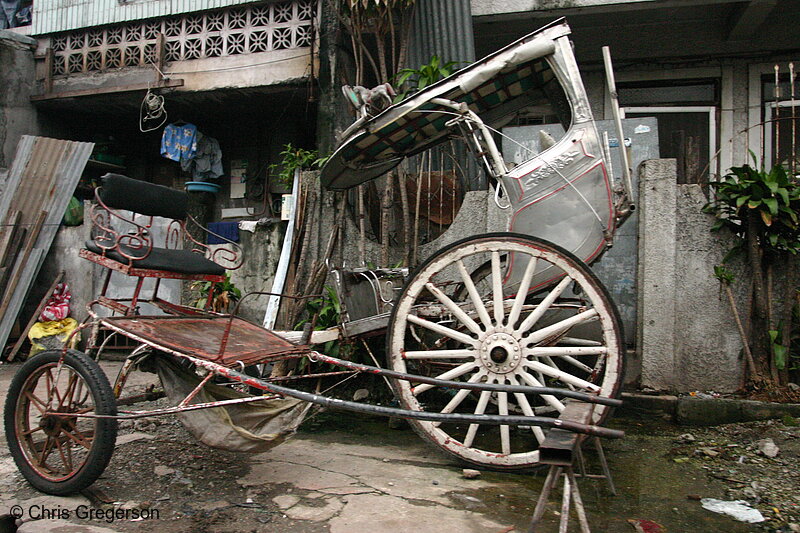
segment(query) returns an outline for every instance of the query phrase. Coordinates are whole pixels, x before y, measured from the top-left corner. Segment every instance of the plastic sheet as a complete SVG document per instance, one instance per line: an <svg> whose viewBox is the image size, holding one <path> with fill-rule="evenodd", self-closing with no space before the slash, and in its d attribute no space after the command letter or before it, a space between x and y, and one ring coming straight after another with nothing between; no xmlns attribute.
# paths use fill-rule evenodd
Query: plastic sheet
<svg viewBox="0 0 800 533"><path fill-rule="evenodd" d="M730 516L739 521L749 523L758 523L766 520L758 510L751 507L747 502L742 500L726 501L710 498L702 498L701 503L702 507L713 512Z"/></svg>
<svg viewBox="0 0 800 533"><path fill-rule="evenodd" d="M61 349L72 333L78 326L77 321L71 318L66 318L62 320L56 321L37 322L33 325L28 333L28 337L32 345L30 353L31 356L42 351L50 349ZM69 348L75 348L80 338L80 332L72 338Z"/></svg>

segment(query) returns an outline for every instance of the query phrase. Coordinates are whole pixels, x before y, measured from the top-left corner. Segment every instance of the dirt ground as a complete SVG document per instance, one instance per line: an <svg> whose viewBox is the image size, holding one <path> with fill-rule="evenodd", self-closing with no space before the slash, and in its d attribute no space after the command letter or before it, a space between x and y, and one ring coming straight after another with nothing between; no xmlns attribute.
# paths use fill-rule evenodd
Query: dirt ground
<svg viewBox="0 0 800 533"><path fill-rule="evenodd" d="M727 498L731 500L745 500L760 510L769 521L766 527L791 531L800 531L800 441L800 420L787 417L782 420L774 420L725 425L703 428L691 428L674 439L674 447L670 450L674 461L690 461L699 465L706 471L709 477L723 481L727 488Z"/></svg>
<svg viewBox="0 0 800 533"><path fill-rule="evenodd" d="M17 471L3 438L0 442L0 516L14 505L73 511L72 516L23 522L19 532L98 533L131 532L187 533L191 532L382 533L410 533L436 531L496 533L526 530L545 475L542 470L517 473L482 472L477 480L464 479L461 463L443 456L421 441L409 428L391 429L385 419L328 411L305 421L296 437L268 452L252 455L214 450L196 442L173 416L122 422L115 453L103 476L85 493L68 498L48 497L32 489ZM619 494L612 497L601 480L580 481L593 531L632 533L637 520L651 521L673 532L800 531L800 427L791 419L703 428L679 427L655 421L614 418L612 426L626 430L626 438L605 444ZM768 521L751 526L700 508L700 497L726 500L743 499L761 511ZM102 512L129 511L126 519L105 520L102 516L88 520L75 516L74 510L81 505ZM544 533L557 531L560 497L557 492L545 516ZM16 365L1 365L0 390L3 394ZM153 380L152 374L135 374L131 392ZM130 519L134 509L158 514L144 519ZM103 363L107 373L113 376L115 363ZM590 470L598 469L590 457Z"/></svg>

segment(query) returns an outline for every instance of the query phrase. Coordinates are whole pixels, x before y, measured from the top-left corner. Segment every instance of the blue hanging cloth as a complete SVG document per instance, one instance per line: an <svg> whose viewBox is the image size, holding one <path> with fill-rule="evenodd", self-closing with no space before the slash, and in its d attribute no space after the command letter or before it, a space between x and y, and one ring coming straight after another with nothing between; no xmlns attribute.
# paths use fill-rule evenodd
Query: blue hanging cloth
<svg viewBox="0 0 800 533"><path fill-rule="evenodd" d="M238 222L215 222L209 223L208 227L209 231L220 236L229 241L235 242L239 242L239 233ZM207 234L207 244L224 244L227 242L212 234Z"/></svg>
<svg viewBox="0 0 800 533"><path fill-rule="evenodd" d="M161 150L161 155L171 160L184 162L193 159L197 151L197 127L192 124L186 123L181 125L171 124L167 125L164 130L162 135Z"/></svg>

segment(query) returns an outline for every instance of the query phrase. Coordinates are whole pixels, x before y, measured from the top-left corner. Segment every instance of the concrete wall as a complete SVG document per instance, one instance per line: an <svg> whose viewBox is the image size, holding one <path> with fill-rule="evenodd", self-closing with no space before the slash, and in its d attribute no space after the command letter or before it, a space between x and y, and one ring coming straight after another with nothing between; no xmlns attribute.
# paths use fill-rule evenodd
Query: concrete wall
<svg viewBox="0 0 800 533"><path fill-rule="evenodd" d="M240 244L245 252L245 261L240 269L230 272L231 280L241 291L243 295L252 291L271 291L286 228L286 222L278 222L271 225L257 227L254 233L240 230ZM263 322L268 296L255 295L244 300L239 310L239 315L258 324Z"/></svg>
<svg viewBox="0 0 800 533"><path fill-rule="evenodd" d="M0 168L7 168L11 166L19 139L24 134L35 135L39 133L36 110L30 102L29 98L33 91L35 83L34 74L34 60L33 51L37 42L29 37L23 36L8 30L2 30L0 34Z"/></svg>
<svg viewBox="0 0 800 533"><path fill-rule="evenodd" d="M305 79L310 69L310 54L307 47L222 57L170 62L163 70L166 78L183 80L183 85L174 90L179 93L270 86ZM157 73L150 67L129 67L124 69L84 74L75 74L65 77L60 76L53 79L53 93L73 91L90 90L101 92L106 89L128 85L157 82ZM39 42L39 53L43 53L50 41L44 39ZM44 76L43 67L40 67L41 77ZM320 68L315 64L315 69Z"/></svg>
<svg viewBox="0 0 800 533"><path fill-rule="evenodd" d="M80 322L87 317L86 305L99 294L102 268L80 257L78 253L90 235L90 228L88 214L85 210L85 221L83 225L73 227L61 226L58 231L35 282L30 291L26 308L31 313L45 295L44 294L60 271L64 271L63 281L69 284L72 295L72 299L70 303L70 315Z"/></svg>
<svg viewBox="0 0 800 533"><path fill-rule="evenodd" d="M632 361L634 369L641 364L641 384L643 388L681 392L697 390L733 391L741 385L743 364L740 357L741 343L729 304L712 273L714 265L719 264L733 242L729 234L709 232L714 218L700 211L707 199L698 185L676 185L675 159L646 161L640 169L639 232L640 241L638 282L639 324L637 343L637 361ZM737 276L738 305L741 313L745 310L746 298L741 288L748 286L747 277L735 263L731 268Z"/></svg>

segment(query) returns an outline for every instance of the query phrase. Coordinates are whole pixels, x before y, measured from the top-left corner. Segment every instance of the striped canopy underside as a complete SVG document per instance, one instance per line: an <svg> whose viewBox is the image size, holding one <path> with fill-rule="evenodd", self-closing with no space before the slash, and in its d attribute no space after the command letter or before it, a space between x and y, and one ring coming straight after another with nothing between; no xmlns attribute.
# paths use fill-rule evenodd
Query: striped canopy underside
<svg viewBox="0 0 800 533"><path fill-rule="evenodd" d="M341 155L350 168L366 166L419 152L445 139L449 131L445 124L455 116L452 109L428 101L415 110L400 116L395 120L373 131L348 147ZM508 104L529 91L542 88L554 79L554 74L544 57L515 66L514 70L498 75L466 94L457 87L441 97L460 103L466 103L473 112L480 116Z"/></svg>

